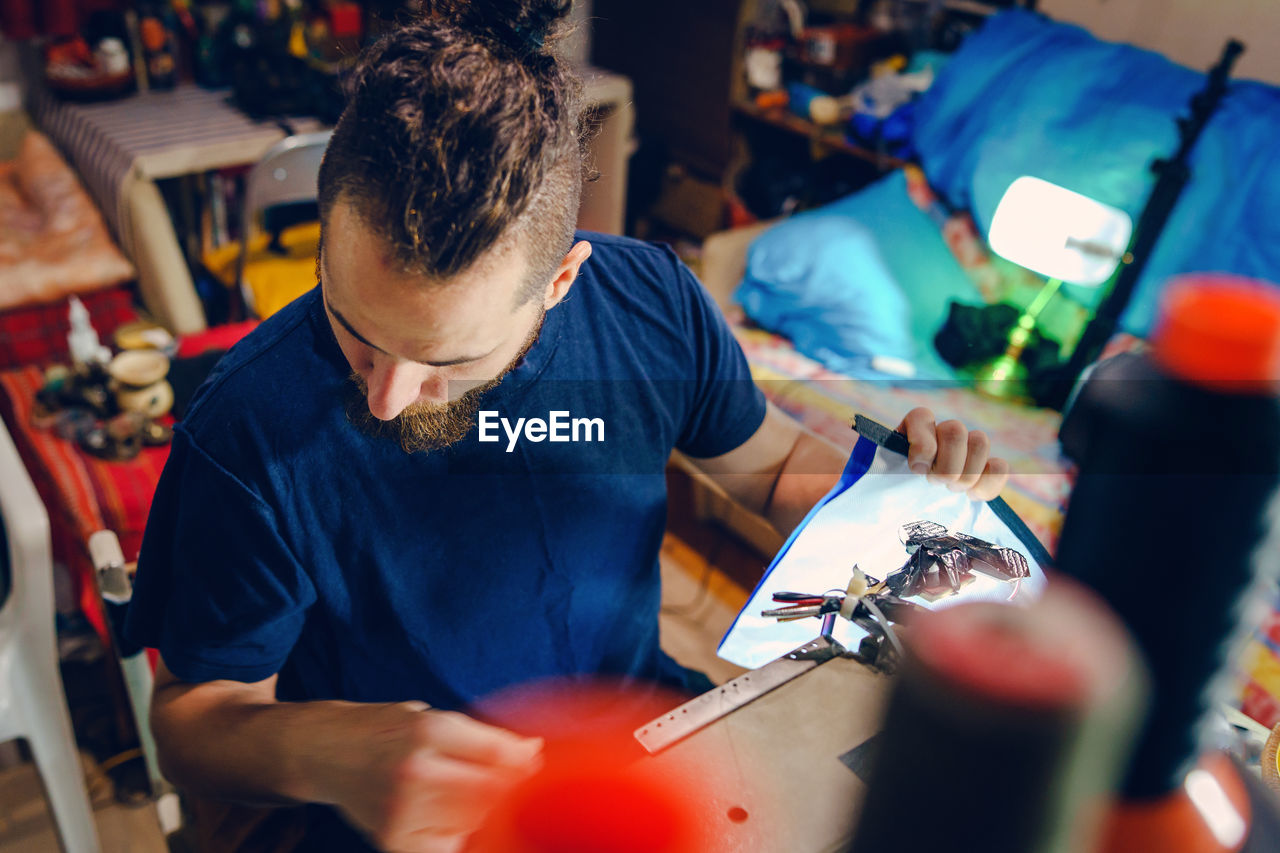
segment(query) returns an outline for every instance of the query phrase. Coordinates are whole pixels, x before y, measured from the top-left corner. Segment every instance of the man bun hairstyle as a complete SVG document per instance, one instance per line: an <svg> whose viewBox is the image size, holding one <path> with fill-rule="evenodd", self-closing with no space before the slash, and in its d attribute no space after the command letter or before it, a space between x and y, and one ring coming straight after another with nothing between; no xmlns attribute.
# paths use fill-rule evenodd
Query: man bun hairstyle
<svg viewBox="0 0 1280 853"><path fill-rule="evenodd" d="M553 38L559 25L569 13L573 0L493 0L477 3L466 0L429 0L424 5L432 13L453 21L465 29L503 43L517 53L537 53L544 50L548 41Z"/></svg>
<svg viewBox="0 0 1280 853"><path fill-rule="evenodd" d="M542 291L572 242L582 182L581 83L552 47L572 0L424 0L422 18L387 35L364 53L348 81L348 102L333 134L319 173L319 201L323 221L337 200L348 203L365 225L383 237L401 267L434 279L447 279L467 269L496 244L514 239L526 246L530 278L521 294L521 302Z"/></svg>

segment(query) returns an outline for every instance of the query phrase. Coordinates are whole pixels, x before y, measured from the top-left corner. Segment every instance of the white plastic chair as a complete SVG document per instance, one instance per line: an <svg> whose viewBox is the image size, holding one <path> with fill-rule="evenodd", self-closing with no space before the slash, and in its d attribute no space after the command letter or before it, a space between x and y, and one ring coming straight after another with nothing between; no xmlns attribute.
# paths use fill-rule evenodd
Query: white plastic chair
<svg viewBox="0 0 1280 853"><path fill-rule="evenodd" d="M246 304L253 313L259 313L254 294L245 279L245 265L249 255L252 234L260 227L259 218L267 209L283 205L316 201L318 196L318 175L325 151L332 135L332 130L293 135L282 140L269 149L253 167L246 180L241 216L241 244L236 269L236 280Z"/></svg>
<svg viewBox="0 0 1280 853"><path fill-rule="evenodd" d="M125 612L132 597L133 587L117 535L112 530L99 530L89 537L88 544L91 560L94 566L99 593L104 603L113 645L133 714L153 796L159 798L171 789L159 770L156 745L149 724L149 710L154 688L154 676L144 649L132 646L124 647L121 637Z"/></svg>
<svg viewBox="0 0 1280 853"><path fill-rule="evenodd" d="M7 431L0 423L0 520L7 552L0 561L0 575L7 575L8 583L0 586L0 743L20 736L29 743L65 853L93 853L100 848L64 695L56 651L50 529L47 513Z"/></svg>
<svg viewBox="0 0 1280 853"><path fill-rule="evenodd" d="M89 536L88 546L111 635L112 645L132 710L157 814L163 833L167 836L179 829L183 821L177 794L160 772L157 749L149 722L149 711L154 688L154 676L145 649L122 641L122 630L127 609L132 597L133 585L117 535L112 530L99 530Z"/></svg>

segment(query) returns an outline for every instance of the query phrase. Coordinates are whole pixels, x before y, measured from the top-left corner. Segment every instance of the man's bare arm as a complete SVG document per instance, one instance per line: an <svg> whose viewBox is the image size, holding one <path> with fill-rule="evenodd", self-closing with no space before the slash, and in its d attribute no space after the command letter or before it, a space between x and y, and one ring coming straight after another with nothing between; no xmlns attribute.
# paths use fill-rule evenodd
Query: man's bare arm
<svg viewBox="0 0 1280 853"><path fill-rule="evenodd" d="M256 803L316 802L333 805L380 846L390 850L433 851L454 850L477 827L500 792L536 767L542 744L451 712L429 711L423 703L369 704L336 701L288 703L275 700L275 677L251 685L227 680L193 684L180 681L160 662L150 720L165 775L180 788L209 797Z"/></svg>
<svg viewBox="0 0 1280 853"><path fill-rule="evenodd" d="M770 403L763 425L744 444L724 455L693 461L744 507L765 517L783 535L789 534L817 502L836 484L849 454L804 427ZM907 434L910 445L908 464L912 470L953 491L965 491L975 499L988 499L997 495L1007 480L1008 466L1003 459L991 457L987 437L980 431L969 431L956 420L936 423L933 413L924 407L911 410L897 428Z"/></svg>

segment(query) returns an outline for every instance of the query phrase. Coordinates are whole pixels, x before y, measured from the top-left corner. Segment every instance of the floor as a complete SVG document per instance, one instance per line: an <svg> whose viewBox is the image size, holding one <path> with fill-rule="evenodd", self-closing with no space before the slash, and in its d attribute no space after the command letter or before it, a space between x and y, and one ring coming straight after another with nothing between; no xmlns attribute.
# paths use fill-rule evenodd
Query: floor
<svg viewBox="0 0 1280 853"><path fill-rule="evenodd" d="M663 603L660 615L660 638L664 650L683 665L705 672L717 685L746 671L715 656L715 649L748 598L748 592L684 541L669 535L664 541L660 558L663 586Z"/></svg>
<svg viewBox="0 0 1280 853"><path fill-rule="evenodd" d="M660 557L663 581L663 603L660 617L661 639L664 649L684 665L703 671L718 684L744 671L714 656L717 644L747 599L750 573L760 559L741 550L726 532L682 526L679 534L665 537ZM11 744L0 746L0 849L6 853L51 853L59 848L38 776L31 763L15 762L16 748ZM102 772L96 760L87 751L81 755L104 853L168 853L154 805L147 801L131 805L118 800L131 798L123 790L119 799L113 777ZM84 686L74 670L63 666L78 736L85 741L85 720L100 715L97 685ZM101 739L101 734L90 733L87 740Z"/></svg>
<svg viewBox="0 0 1280 853"><path fill-rule="evenodd" d="M23 763L0 771L0 849L7 853L52 853L60 848L45 801L39 777L31 763ZM154 806L149 802L130 806L116 801L113 783L98 770L96 762L88 755L82 756L103 853L168 853Z"/></svg>

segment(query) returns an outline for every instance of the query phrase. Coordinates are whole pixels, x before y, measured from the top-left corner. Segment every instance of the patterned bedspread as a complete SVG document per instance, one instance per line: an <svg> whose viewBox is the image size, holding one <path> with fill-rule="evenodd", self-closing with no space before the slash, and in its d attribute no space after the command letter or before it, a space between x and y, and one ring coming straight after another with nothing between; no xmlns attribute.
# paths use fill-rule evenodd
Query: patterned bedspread
<svg viewBox="0 0 1280 853"><path fill-rule="evenodd" d="M1011 464L1011 477L1003 496L1051 552L1056 543L1070 486L1069 462L1060 455L1057 434L1062 416L1057 412L988 399L959 384L916 381L889 382L850 380L797 352L785 339L756 328L738 325L733 329L749 360L754 378L772 402L814 431L850 449L856 439L851 428L854 414L860 413L894 427L909 410L920 405L931 407L940 420L956 418L972 429L982 429L989 435L993 448Z"/></svg>

